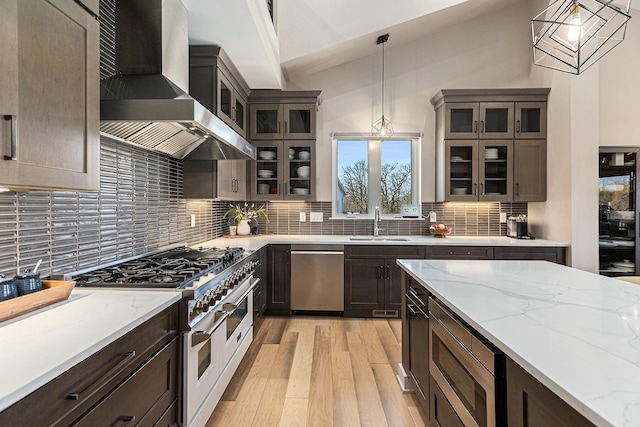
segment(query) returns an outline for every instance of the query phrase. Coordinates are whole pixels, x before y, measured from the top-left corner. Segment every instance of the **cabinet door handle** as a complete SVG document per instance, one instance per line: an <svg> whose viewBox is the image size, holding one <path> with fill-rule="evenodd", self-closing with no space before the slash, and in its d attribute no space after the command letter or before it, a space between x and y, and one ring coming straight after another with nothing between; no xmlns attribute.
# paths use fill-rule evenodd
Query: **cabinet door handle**
<svg viewBox="0 0 640 427"><path fill-rule="evenodd" d="M485 124L483 119L480 123L481 123L480 132L480 133L484 133L485 131Z"/></svg>
<svg viewBox="0 0 640 427"><path fill-rule="evenodd" d="M516 183L516 196L519 196L519 183Z"/></svg>
<svg viewBox="0 0 640 427"><path fill-rule="evenodd" d="M478 122L476 119L473 124L473 133L477 133L478 128L477 126Z"/></svg>
<svg viewBox="0 0 640 427"><path fill-rule="evenodd" d="M474 195L476 195L477 197L478 193L478 184L476 183L474 183Z"/></svg>
<svg viewBox="0 0 640 427"><path fill-rule="evenodd" d="M285 120L284 125L284 130L285 134L288 134L289 132L288 121Z"/></svg>
<svg viewBox="0 0 640 427"><path fill-rule="evenodd" d="M11 121L11 155L9 156L5 155L4 158L6 160L17 161L17 146L18 142L17 131L17 115L4 115L4 121Z"/></svg>
<svg viewBox="0 0 640 427"><path fill-rule="evenodd" d="M388 264L386 267L386 276L387 280L390 280L390 276L391 268Z"/></svg>
<svg viewBox="0 0 640 427"><path fill-rule="evenodd" d="M106 382L110 381L120 370L122 365L126 364L130 360L136 356L136 351L129 351L120 355L124 358L118 362L108 371L102 376L94 382L82 390L78 392L70 392L66 397L67 400L80 400L81 394L85 393L90 396L97 390L90 390L95 387L96 389Z"/></svg>
<svg viewBox="0 0 640 427"><path fill-rule="evenodd" d="M378 276L379 279L383 279L384 275L384 267L385 266L381 265L377 268L379 269Z"/></svg>
<svg viewBox="0 0 640 427"><path fill-rule="evenodd" d="M120 416L118 420L119 422L123 422L126 425L136 420L136 417L131 415L127 415L125 416Z"/></svg>
<svg viewBox="0 0 640 427"><path fill-rule="evenodd" d="M480 183L480 193L481 195L485 195L484 190L484 183Z"/></svg>
<svg viewBox="0 0 640 427"><path fill-rule="evenodd" d="M519 133L520 133L520 120L517 120L516 123L516 132Z"/></svg>
<svg viewBox="0 0 640 427"><path fill-rule="evenodd" d="M281 122L279 121L277 125L277 133L280 134L281 132Z"/></svg>

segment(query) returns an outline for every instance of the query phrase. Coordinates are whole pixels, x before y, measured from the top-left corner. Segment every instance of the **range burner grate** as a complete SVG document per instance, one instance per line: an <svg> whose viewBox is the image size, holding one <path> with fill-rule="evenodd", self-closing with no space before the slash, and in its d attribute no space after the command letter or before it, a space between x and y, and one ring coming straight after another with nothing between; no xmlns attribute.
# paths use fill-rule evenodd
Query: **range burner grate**
<svg viewBox="0 0 640 427"><path fill-rule="evenodd" d="M127 261L116 265L82 274L74 278L78 286L96 287L103 286L113 286L159 288L175 288L183 286L201 276L210 273L218 273L232 264L244 254L244 248L200 248L196 249L180 247L149 256Z"/></svg>

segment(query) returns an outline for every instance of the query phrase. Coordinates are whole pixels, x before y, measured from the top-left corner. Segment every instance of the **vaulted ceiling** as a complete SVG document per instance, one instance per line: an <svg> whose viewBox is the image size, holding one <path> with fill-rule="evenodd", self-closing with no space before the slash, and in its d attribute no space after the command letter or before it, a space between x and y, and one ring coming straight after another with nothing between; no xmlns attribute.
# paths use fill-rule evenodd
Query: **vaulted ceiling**
<svg viewBox="0 0 640 427"><path fill-rule="evenodd" d="M275 24L271 23L265 0L182 0L189 12L189 39L191 44L218 44L226 51L251 88L283 88L285 80L320 71L379 51L376 40L379 35L390 33L386 47L390 48L418 39L451 25L460 23L518 2L539 0L303 0L275 0Z"/></svg>

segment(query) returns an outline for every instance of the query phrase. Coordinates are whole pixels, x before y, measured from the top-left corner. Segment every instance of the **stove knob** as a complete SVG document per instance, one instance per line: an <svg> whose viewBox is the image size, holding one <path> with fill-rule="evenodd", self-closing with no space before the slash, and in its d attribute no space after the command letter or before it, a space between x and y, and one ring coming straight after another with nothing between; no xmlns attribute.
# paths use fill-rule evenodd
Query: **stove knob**
<svg viewBox="0 0 640 427"><path fill-rule="evenodd" d="M203 312L203 303L201 300L197 300L195 303L193 310L193 313L197 315Z"/></svg>
<svg viewBox="0 0 640 427"><path fill-rule="evenodd" d="M221 290L221 294L222 296L226 296L228 291L228 290L227 286L224 286Z"/></svg>

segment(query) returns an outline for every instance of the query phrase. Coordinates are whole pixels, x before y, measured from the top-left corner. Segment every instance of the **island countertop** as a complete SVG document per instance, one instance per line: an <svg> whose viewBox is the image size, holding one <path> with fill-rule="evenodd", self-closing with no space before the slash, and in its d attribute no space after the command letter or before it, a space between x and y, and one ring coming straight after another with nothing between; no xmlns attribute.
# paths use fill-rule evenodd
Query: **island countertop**
<svg viewBox="0 0 640 427"><path fill-rule="evenodd" d="M399 260L398 264L436 297L523 368L589 420L600 426L640 426L640 286L544 261L464 261L442 260Z"/></svg>

